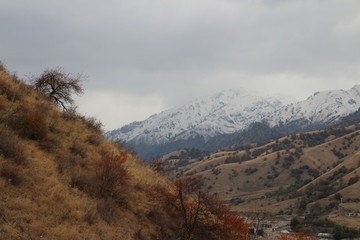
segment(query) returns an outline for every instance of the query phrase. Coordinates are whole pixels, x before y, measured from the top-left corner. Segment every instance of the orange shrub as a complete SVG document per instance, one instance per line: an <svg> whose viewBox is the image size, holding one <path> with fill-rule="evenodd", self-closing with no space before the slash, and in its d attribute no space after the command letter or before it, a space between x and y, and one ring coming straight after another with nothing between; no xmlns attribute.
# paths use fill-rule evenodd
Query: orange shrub
<svg viewBox="0 0 360 240"><path fill-rule="evenodd" d="M178 232L180 239L203 239L205 238L223 240L249 240L248 227L244 219L238 216L231 214L229 207L216 197L211 195L203 190L201 182L197 179L189 178L185 178L181 179L177 179L173 182L174 188L173 190L159 186L150 190L149 195L150 196L161 204L167 211L172 220L178 222L179 227L180 227Z"/></svg>
<svg viewBox="0 0 360 240"><path fill-rule="evenodd" d="M217 223L218 235L222 237L222 239L233 240L245 240L249 239L249 234L248 236L249 229L247 224L243 218L239 216L235 215L230 212L230 208L228 206L221 202L219 202L218 208L222 209L217 213L221 214L217 216L220 220L221 221Z"/></svg>
<svg viewBox="0 0 360 240"><path fill-rule="evenodd" d="M110 197L116 199L118 199L121 193L123 186L128 178L128 172L122 164L127 160L127 154L128 153L124 152L120 155L104 155L99 161L94 164L95 173L96 175L97 187L96 191L99 196L104 197Z"/></svg>
<svg viewBox="0 0 360 240"><path fill-rule="evenodd" d="M308 236L303 233L299 232L298 233L288 234L282 234L276 239L281 240L316 240L317 238L312 236Z"/></svg>

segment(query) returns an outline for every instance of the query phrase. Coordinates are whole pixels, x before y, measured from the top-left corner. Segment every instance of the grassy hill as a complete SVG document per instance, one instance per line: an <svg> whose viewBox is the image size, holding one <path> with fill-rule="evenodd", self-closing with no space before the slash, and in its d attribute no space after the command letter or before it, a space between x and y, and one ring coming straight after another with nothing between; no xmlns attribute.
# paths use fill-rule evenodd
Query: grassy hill
<svg viewBox="0 0 360 240"><path fill-rule="evenodd" d="M231 215L224 204L201 191L195 200L191 196L189 181L178 180L175 185L147 166L123 146L106 140L102 135L101 124L95 119L83 116L72 110L62 111L50 101L47 95L26 84L10 73L0 63L0 239L65 239L95 239L137 239L141 240L154 239L191 239L218 239L220 235L230 239L235 234L241 235L240 239L247 239L247 227L242 218ZM211 210L216 205L217 213ZM186 217L193 217L191 221ZM193 214L195 206L197 211ZM222 230L227 229L226 234Z"/></svg>
<svg viewBox="0 0 360 240"><path fill-rule="evenodd" d="M360 202L360 183L359 179L360 171L360 124L312 132L299 133L262 143L257 143L239 146L230 146L220 151L210 153L194 149L188 149L171 153L162 158L167 166L170 177L189 176L199 176L203 178L207 189L227 200L231 204L234 211L243 212L249 211L249 209L270 211L274 214L306 214L329 215L341 202ZM360 218L354 220L360 227Z"/></svg>
<svg viewBox="0 0 360 240"><path fill-rule="evenodd" d="M81 116L74 111L62 112L43 95L21 81L15 75L9 74L1 65L0 72L0 239L132 239L149 236L143 239L148 239L157 234L157 226L146 217L146 213L152 211L154 203L148 200L145 190L151 181L151 185L158 184L168 184L166 180L144 165L141 160L128 153L122 147L105 140L101 135L101 124L92 118ZM101 182L95 169L103 166L104 161L114 156L122 156L126 161L114 171L122 171L124 176L114 190L111 182ZM105 188L108 192L100 191Z"/></svg>

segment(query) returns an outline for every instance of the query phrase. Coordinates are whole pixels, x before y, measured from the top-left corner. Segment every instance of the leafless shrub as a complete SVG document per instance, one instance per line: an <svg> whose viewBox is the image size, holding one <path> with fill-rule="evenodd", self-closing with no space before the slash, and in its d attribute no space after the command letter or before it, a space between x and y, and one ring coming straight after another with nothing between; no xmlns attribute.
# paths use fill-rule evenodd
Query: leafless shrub
<svg viewBox="0 0 360 240"><path fill-rule="evenodd" d="M40 148L48 152L53 152L59 145L59 139L55 137L46 136L39 144Z"/></svg>
<svg viewBox="0 0 360 240"><path fill-rule="evenodd" d="M72 179L71 185L89 194L89 195L99 199L106 199L110 198L114 200L117 204L122 205L126 205L128 197L127 187L128 171L123 165L126 160L126 153L120 156L114 155L106 155L104 156L93 164L93 171L88 171L79 175L73 176Z"/></svg>
<svg viewBox="0 0 360 240"><path fill-rule="evenodd" d="M70 146L70 150L73 154L78 155L82 158L86 158L88 154L87 151L87 150L84 144L78 141L74 141L71 147Z"/></svg>
<svg viewBox="0 0 360 240"><path fill-rule="evenodd" d="M6 158L12 159L14 163L19 164L25 161L26 159L24 148L19 142L19 139L15 133L15 132L10 129L5 127L6 126L0 126L0 153Z"/></svg>
<svg viewBox="0 0 360 240"><path fill-rule="evenodd" d="M0 62L0 71L5 72L6 72L6 68L4 63L1 61Z"/></svg>
<svg viewBox="0 0 360 240"><path fill-rule="evenodd" d="M5 95L7 99L8 100L13 102L17 101L21 99L25 96L30 94L31 92L30 88L20 80L18 79L16 75L12 74L11 76L9 72L5 71L7 70L0 64L0 72L5 72L5 76L4 74L3 77L2 81L0 81L0 94Z"/></svg>
<svg viewBox="0 0 360 240"><path fill-rule="evenodd" d="M123 152L121 156L115 155L106 155L102 157L99 161L95 163L94 167L96 176L97 184L97 194L103 198L108 197L112 198L117 199L121 196L121 191L123 190L123 186L128 178L128 171L124 168L123 164L127 159L127 153Z"/></svg>
<svg viewBox="0 0 360 240"><path fill-rule="evenodd" d="M81 159L80 157L76 155L77 156L71 155L59 155L57 159L57 169L59 173L62 173L66 171L66 170L70 170L74 168L75 166L79 164Z"/></svg>
<svg viewBox="0 0 360 240"><path fill-rule="evenodd" d="M9 123L15 118L18 110L17 109L15 104L9 104L4 98L4 96L0 95L0 123L8 124Z"/></svg>
<svg viewBox="0 0 360 240"><path fill-rule="evenodd" d="M47 134L48 128L45 117L45 115L40 113L34 109L30 106L27 106L22 104L17 107L16 113L9 123L12 128L16 131L22 136L28 138L32 140L41 140L45 138Z"/></svg>
<svg viewBox="0 0 360 240"><path fill-rule="evenodd" d="M99 146L101 144L102 140L103 140L101 136L97 134L91 134L93 135L89 135L87 138L87 142L91 144L92 145Z"/></svg>
<svg viewBox="0 0 360 240"><path fill-rule="evenodd" d="M150 162L149 167L155 171L161 174L164 174L166 170L166 165L165 167L164 161L159 158L157 158Z"/></svg>
<svg viewBox="0 0 360 240"><path fill-rule="evenodd" d="M28 92L22 91L24 90L17 87L16 87L12 84L9 82L4 81L0 81L0 94L4 94L7 98L7 100L14 102L19 100Z"/></svg>
<svg viewBox="0 0 360 240"><path fill-rule="evenodd" d="M150 221L156 225L161 226L165 226L169 224L168 220L162 208L159 207L161 206L154 206L154 208L147 213L146 216Z"/></svg>
<svg viewBox="0 0 360 240"><path fill-rule="evenodd" d="M87 128L91 129L92 130L97 133L101 134L103 132L102 127L102 123L100 121L93 117L87 117L83 116L82 119L85 124L86 124Z"/></svg>
<svg viewBox="0 0 360 240"><path fill-rule="evenodd" d="M75 176L72 177L71 184L72 187L77 187L79 190L90 193L93 191L92 189L94 186L95 185L94 178L93 179L90 175L82 174L81 175Z"/></svg>
<svg viewBox="0 0 360 240"><path fill-rule="evenodd" d="M124 151L129 153L130 154L134 156L136 156L136 151L131 147L127 144L127 142L120 139L118 140L116 140L115 143L117 147L120 151Z"/></svg>
<svg viewBox="0 0 360 240"><path fill-rule="evenodd" d="M81 116L77 113L76 108L77 107L72 106L62 113L62 117L66 120L69 121L73 121Z"/></svg>

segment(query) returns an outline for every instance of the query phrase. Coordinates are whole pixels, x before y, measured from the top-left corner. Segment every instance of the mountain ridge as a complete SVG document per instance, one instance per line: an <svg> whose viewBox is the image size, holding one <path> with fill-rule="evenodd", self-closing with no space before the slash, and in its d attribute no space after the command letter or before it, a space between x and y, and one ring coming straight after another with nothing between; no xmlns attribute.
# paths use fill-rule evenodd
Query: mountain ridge
<svg viewBox="0 0 360 240"><path fill-rule="evenodd" d="M256 123L268 126L268 130L264 126L265 132L253 141L264 140L265 136L270 137L279 137L299 131L319 130L337 123L342 118L356 111L360 106L360 85L356 85L348 90L330 90L316 93L304 100L295 102L281 97L267 96L261 96L256 93L244 90L228 90L220 92L209 97L195 100L187 104L155 114L143 121L134 122L112 131L106 133L106 137L113 140L121 140L125 141L138 152L139 156L148 159L178 149L184 148L190 145L207 150L214 150L225 145L216 139L226 140L227 144L234 143L241 137L243 143L249 141L242 136L244 132L256 131ZM218 145L214 144L216 140Z"/></svg>
<svg viewBox="0 0 360 240"><path fill-rule="evenodd" d="M154 114L144 121L131 123L119 129L109 132L108 136L113 135L111 138L121 137L124 141L131 141L149 143L163 144L170 140L186 139L195 136L196 133L207 138L226 133L242 130L250 124L246 122L253 122L259 120L261 116L265 116L265 113L271 112L280 106L283 105L279 99L267 98L252 94L244 90L237 91L231 90L226 90L204 99L197 99L187 104L164 111L158 114ZM260 109L251 116L245 112L253 112ZM259 111L265 107L271 108ZM246 102L239 105L238 102Z"/></svg>
<svg viewBox="0 0 360 240"><path fill-rule="evenodd" d="M305 100L290 104L275 112L266 120L269 124L270 127L279 126L281 123L286 124L296 120L305 119L309 120L309 125L321 122L325 123L330 123L354 112L360 107L360 85L356 85L347 91L343 90L332 90L320 92L316 92Z"/></svg>

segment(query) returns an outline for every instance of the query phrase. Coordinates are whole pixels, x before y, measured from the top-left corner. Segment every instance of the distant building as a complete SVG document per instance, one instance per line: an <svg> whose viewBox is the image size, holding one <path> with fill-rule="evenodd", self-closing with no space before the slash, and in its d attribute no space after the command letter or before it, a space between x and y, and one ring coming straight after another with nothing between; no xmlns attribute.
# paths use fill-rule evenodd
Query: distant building
<svg viewBox="0 0 360 240"><path fill-rule="evenodd" d="M360 217L360 213L358 212L345 212L345 216L350 217Z"/></svg>
<svg viewBox="0 0 360 240"><path fill-rule="evenodd" d="M360 213L359 209L354 209L347 206L341 206L340 204L339 208L339 212L340 210L341 215L348 217L360 217Z"/></svg>
<svg viewBox="0 0 360 240"><path fill-rule="evenodd" d="M317 236L319 238L325 239L323 238L328 239L332 239L333 237L333 235L329 233L318 233Z"/></svg>

